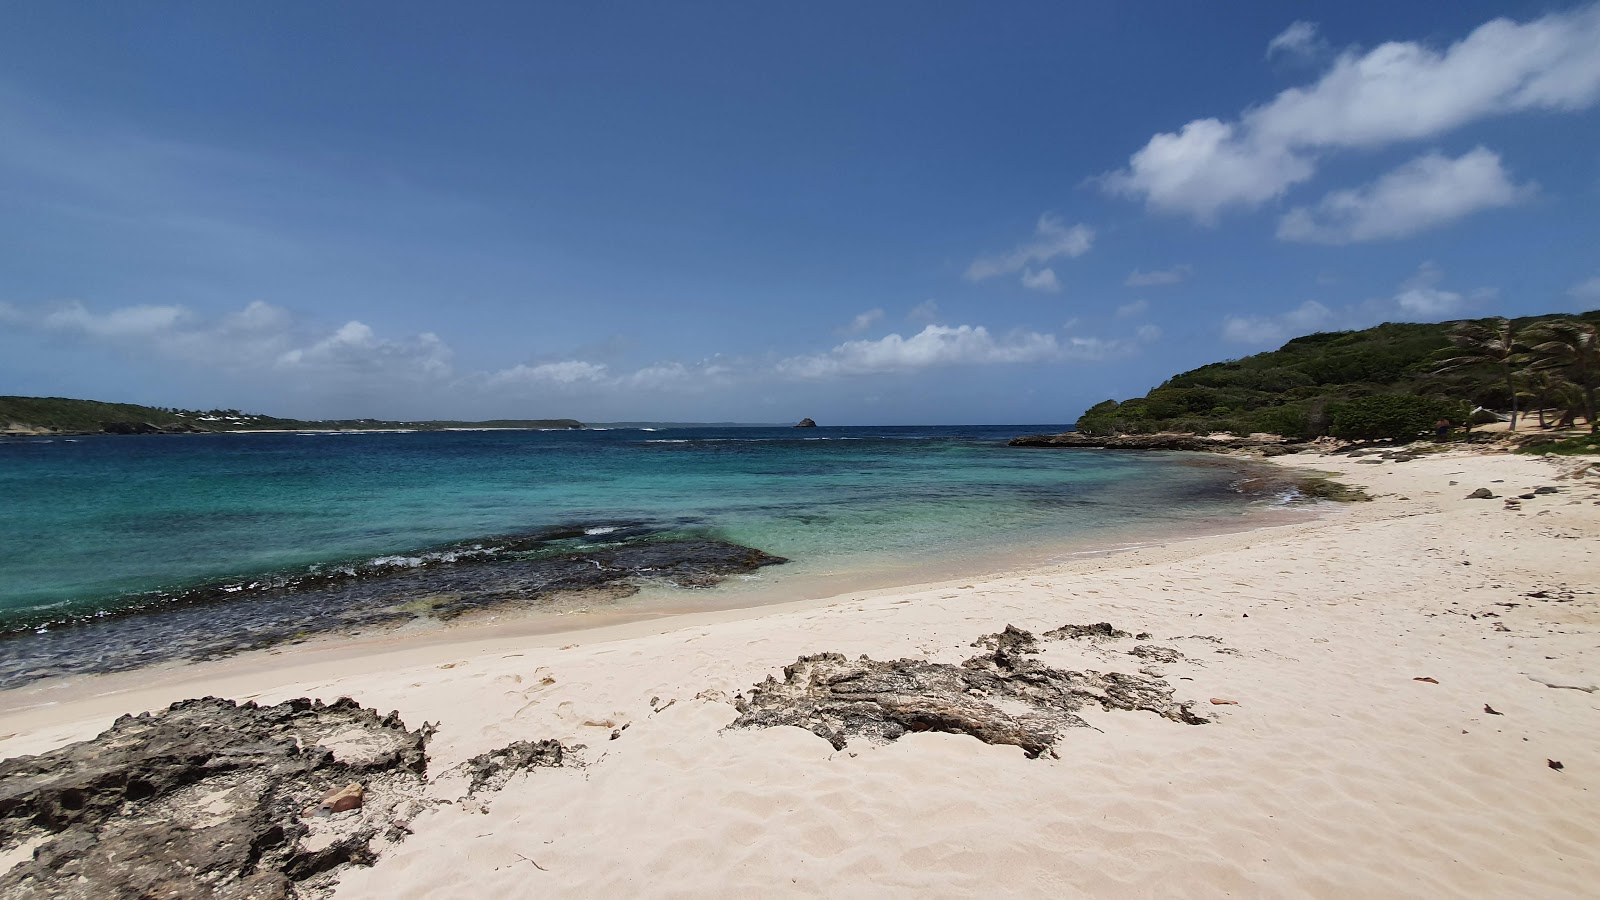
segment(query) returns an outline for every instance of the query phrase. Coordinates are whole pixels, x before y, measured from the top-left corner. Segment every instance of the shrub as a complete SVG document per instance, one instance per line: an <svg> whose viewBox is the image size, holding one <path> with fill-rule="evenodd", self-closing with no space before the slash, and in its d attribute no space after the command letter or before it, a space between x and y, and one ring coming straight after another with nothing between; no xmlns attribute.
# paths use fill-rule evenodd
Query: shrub
<svg viewBox="0 0 1600 900"><path fill-rule="evenodd" d="M1349 400L1332 408L1332 433L1337 437L1355 440L1391 440L1408 441L1432 430L1435 422L1442 418L1449 418L1455 410L1451 405L1432 398L1395 394L1381 394Z"/></svg>

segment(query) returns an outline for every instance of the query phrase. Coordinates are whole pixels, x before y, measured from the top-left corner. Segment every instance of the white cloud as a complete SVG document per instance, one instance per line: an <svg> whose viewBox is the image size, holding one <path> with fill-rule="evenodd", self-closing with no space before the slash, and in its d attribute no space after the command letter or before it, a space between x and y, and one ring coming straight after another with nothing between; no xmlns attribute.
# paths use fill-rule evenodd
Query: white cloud
<svg viewBox="0 0 1600 900"><path fill-rule="evenodd" d="M1258 345L1280 344L1292 337L1316 331L1332 320L1334 316L1331 310L1314 300L1308 300L1289 312L1274 316L1252 315L1229 315L1223 320L1222 338L1228 342Z"/></svg>
<svg viewBox="0 0 1600 900"><path fill-rule="evenodd" d="M1101 182L1114 193L1143 198L1150 210L1171 214L1185 214L1204 224L1213 224L1221 211L1233 206L1255 207L1282 194L1289 186L1312 177L1313 163L1282 146L1263 144L1239 133L1241 127L1210 118L1190 122L1178 133L1159 133L1131 157L1129 168L1108 174Z"/></svg>
<svg viewBox="0 0 1600 900"><path fill-rule="evenodd" d="M1319 35L1316 24L1308 21L1295 21L1270 41L1266 51L1266 58L1270 59L1281 53L1302 58L1314 56L1326 45Z"/></svg>
<svg viewBox="0 0 1600 900"><path fill-rule="evenodd" d="M1059 292L1060 286L1054 270L1050 268L1045 268L1036 272L1025 268L1022 274L1021 282L1024 287L1033 290L1049 293Z"/></svg>
<svg viewBox="0 0 1600 900"><path fill-rule="evenodd" d="M1587 308L1600 305L1600 275L1596 275L1574 285L1568 291L1568 296L1582 304ZM3 310L0 310L0 318L3 318Z"/></svg>
<svg viewBox="0 0 1600 900"><path fill-rule="evenodd" d="M173 330L186 315L182 307L167 305L141 305L118 308L102 314L93 312L79 302L68 302L44 314L42 325L48 330L77 331L93 337L114 339L158 336Z"/></svg>
<svg viewBox="0 0 1600 900"><path fill-rule="evenodd" d="M1158 326L1151 324L1147 324L1139 327L1135 332L1136 336L1140 341L1149 342L1153 342L1159 340L1163 334L1162 330Z"/></svg>
<svg viewBox="0 0 1600 900"><path fill-rule="evenodd" d="M1278 345L1291 338L1321 331L1360 329L1388 321L1434 321L1455 317L1475 304L1493 298L1497 292L1492 288L1479 288L1466 293L1440 287L1444 273L1435 263L1424 261L1414 273L1399 284L1393 294L1332 308L1316 301L1307 301L1283 314L1238 314L1225 316L1222 325L1222 337L1229 342L1258 345Z"/></svg>
<svg viewBox="0 0 1600 900"><path fill-rule="evenodd" d="M880 308L875 308L856 315L851 322L838 330L843 334L857 334L865 332L884 318L885 314L884 310Z"/></svg>
<svg viewBox="0 0 1600 900"><path fill-rule="evenodd" d="M1400 311L1407 316L1428 319L1443 318L1460 310L1466 299L1460 293L1441 289L1437 286L1443 276L1442 270L1432 262L1424 262L1412 277L1402 284L1400 290L1393 299Z"/></svg>
<svg viewBox="0 0 1600 900"><path fill-rule="evenodd" d="M533 365L521 364L490 374L485 381L491 386L544 384L566 386L581 383L595 383L606 379L608 371L607 365L578 360L565 360Z"/></svg>
<svg viewBox="0 0 1600 900"><path fill-rule="evenodd" d="M1077 258L1091 250L1095 234L1093 229L1081 223L1069 227L1055 214L1043 213L1036 224L1034 239L1006 253L976 258L968 267L965 276L969 281L979 281L994 277L1019 273L1033 265L1041 265L1059 257Z"/></svg>
<svg viewBox="0 0 1600 900"><path fill-rule="evenodd" d="M1184 215L1208 224L1229 207L1255 208L1312 176L1318 152L1344 148L1370 148L1431 137L1488 116L1535 110L1568 111L1586 108L1600 98L1600 3L1522 23L1496 18L1441 52L1416 42L1390 42L1363 53L1343 52L1315 84L1285 90L1267 104L1246 109L1233 123L1211 118L1193 120L1175 133L1159 133L1131 157L1127 168L1106 175L1101 182L1110 191L1140 198L1154 211Z"/></svg>
<svg viewBox="0 0 1600 900"><path fill-rule="evenodd" d="M1116 311L1116 315L1120 317L1132 317L1142 315L1148 310L1149 306L1147 301L1141 299L1119 306Z"/></svg>
<svg viewBox="0 0 1600 900"><path fill-rule="evenodd" d="M1136 287L1165 286L1180 283L1188 278L1193 272L1193 267L1185 263L1165 270L1154 270L1147 272L1136 269L1131 273L1124 282L1125 286Z"/></svg>
<svg viewBox="0 0 1600 900"><path fill-rule="evenodd" d="M1276 234L1280 239L1312 243L1343 244L1406 236L1458 220L1477 211L1512 205L1530 196L1537 189L1532 185L1514 185L1502 166L1499 155L1480 146L1454 160L1434 151L1415 159L1360 188L1331 192L1314 207L1297 207L1282 217Z"/></svg>
<svg viewBox="0 0 1600 900"><path fill-rule="evenodd" d="M1007 364L1043 361L1059 355L1062 347L1054 335L1023 331L998 339L982 326L950 326L929 325L909 338L894 333L877 340L846 341L826 353L793 357L781 361L777 367L779 374L808 379L838 376L912 372L929 368L960 365Z"/></svg>
<svg viewBox="0 0 1600 900"><path fill-rule="evenodd" d="M434 380L451 375L451 349L434 333L423 333L404 339L381 339L367 324L352 320L328 336L308 346L286 351L278 357L277 364L280 368L339 372L358 377L381 378L404 378L410 380Z"/></svg>
<svg viewBox="0 0 1600 900"><path fill-rule="evenodd" d="M937 322L941 315L939 307L936 301L932 299L928 299L914 307L908 312L906 318L910 321L931 324Z"/></svg>

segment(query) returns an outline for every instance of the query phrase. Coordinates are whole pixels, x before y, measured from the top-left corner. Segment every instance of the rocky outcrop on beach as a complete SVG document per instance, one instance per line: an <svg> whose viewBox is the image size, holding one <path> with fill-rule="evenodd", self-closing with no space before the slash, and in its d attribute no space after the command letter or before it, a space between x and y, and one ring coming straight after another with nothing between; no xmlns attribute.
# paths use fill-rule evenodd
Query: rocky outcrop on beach
<svg viewBox="0 0 1600 900"><path fill-rule="evenodd" d="M853 662L837 652L804 656L785 668L782 682L771 676L734 701L741 715L729 727L750 728L789 726L804 728L841 749L856 735L877 742L891 742L910 732L936 731L971 735L986 743L1018 746L1032 759L1048 753L1065 728L1089 727L1076 713L1091 704L1106 709L1150 711L1175 722L1204 725L1208 720L1192 712L1192 702L1175 702L1171 685L1159 678L1115 672L1071 671L1052 668L1023 655L1041 652L1033 634L1008 625L1002 632L980 638L974 645L992 648L957 665L909 659L880 662L863 656Z"/></svg>
<svg viewBox="0 0 1600 900"><path fill-rule="evenodd" d="M410 731L394 712L385 717L346 698L327 705L304 698L266 707L215 698L181 701L160 712L122 717L98 737L46 753L0 761L0 850L32 853L0 876L0 895L12 898L175 897L282 898L326 895L344 866L371 864L382 841L403 838L408 820L421 808L429 727Z"/></svg>
<svg viewBox="0 0 1600 900"><path fill-rule="evenodd" d="M153 599L148 606L120 615L95 615L61 621L25 622L0 637L0 690L54 675L117 671L174 659L210 659L325 633L394 626L422 618L447 621L491 610L608 603L631 595L652 580L694 590L714 586L729 576L747 574L787 560L750 547L711 538L672 538L649 525L608 525L604 534L590 535L584 526L562 526L528 534L491 538L367 562L241 582L219 582Z"/></svg>
<svg viewBox="0 0 1600 900"><path fill-rule="evenodd" d="M1121 435L1090 435L1076 432L1057 434L1042 434L1017 437L1008 442L1010 446L1023 447L1137 450L1196 451L1204 452L1255 449L1270 455L1297 451L1300 446L1280 437L1267 435L1243 437L1228 435L1203 435L1188 433L1129 434Z"/></svg>

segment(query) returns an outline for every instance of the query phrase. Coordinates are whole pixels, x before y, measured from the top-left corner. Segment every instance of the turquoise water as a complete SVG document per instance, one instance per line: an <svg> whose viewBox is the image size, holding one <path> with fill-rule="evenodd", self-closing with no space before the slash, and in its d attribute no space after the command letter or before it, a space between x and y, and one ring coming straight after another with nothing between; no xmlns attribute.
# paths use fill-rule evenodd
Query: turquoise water
<svg viewBox="0 0 1600 900"><path fill-rule="evenodd" d="M579 551L621 528L655 542L701 537L751 547L792 561L760 570L763 581L869 559L913 559L985 552L1045 541L1072 542L1096 534L1242 513L1250 499L1234 489L1239 473L1226 467L1188 465L1169 455L1008 449L1004 439L1051 426L1004 428L766 428L161 436L8 441L0 444L0 625L25 642L38 627L137 608L142 616L159 615L166 600L184 589L387 559L402 565L427 549L570 524L591 537L562 543L558 552ZM232 614L249 615L250 603L241 598ZM6 641L0 654L15 653L18 643Z"/></svg>

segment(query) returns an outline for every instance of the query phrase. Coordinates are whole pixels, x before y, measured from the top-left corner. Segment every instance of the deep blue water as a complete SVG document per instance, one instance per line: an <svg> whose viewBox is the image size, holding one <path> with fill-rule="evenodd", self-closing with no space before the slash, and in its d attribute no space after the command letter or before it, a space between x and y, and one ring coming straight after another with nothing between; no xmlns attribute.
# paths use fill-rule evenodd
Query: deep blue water
<svg viewBox="0 0 1600 900"><path fill-rule="evenodd" d="M1169 455L1036 450L1005 447L1006 438L1060 426L895 428L697 428L419 433L255 434L11 440L0 444L0 627L20 628L135 605L159 607L165 594L199 585L351 564L390 556L402 561L428 548L576 523L603 544L610 527L643 525L655 541L684 536L716 538L790 558L792 565L762 570L763 580L871 558L916 559L1050 541L1069 543L1095 533L1244 511L1247 499L1231 488L1238 471L1222 465L1194 465Z"/></svg>

